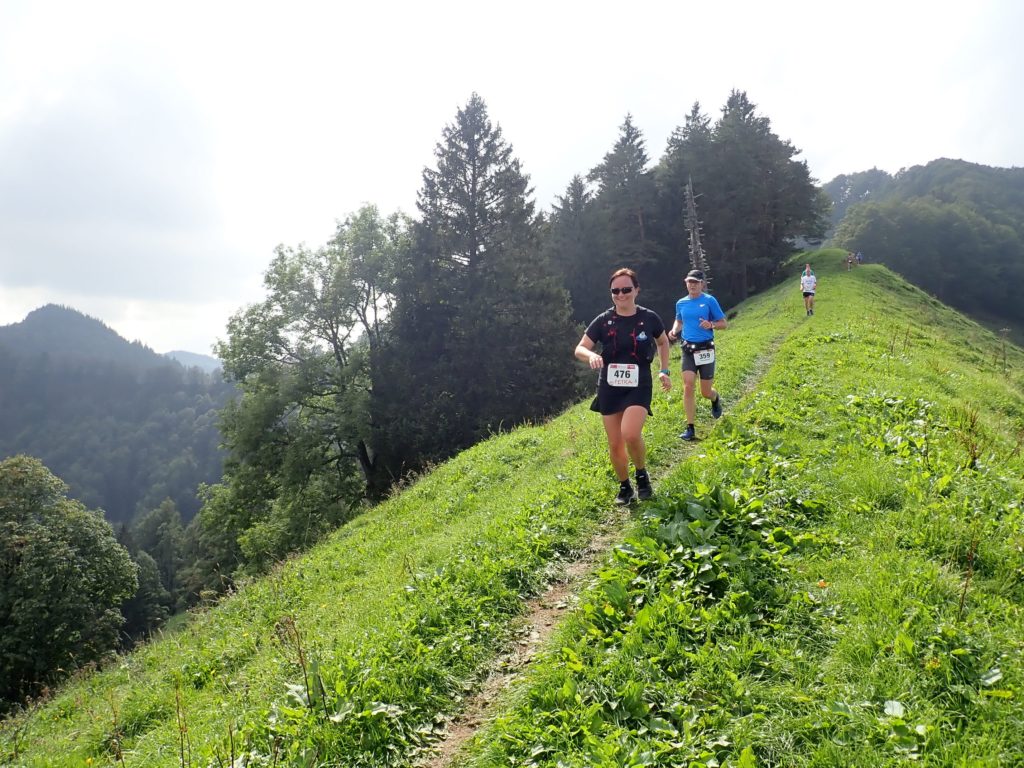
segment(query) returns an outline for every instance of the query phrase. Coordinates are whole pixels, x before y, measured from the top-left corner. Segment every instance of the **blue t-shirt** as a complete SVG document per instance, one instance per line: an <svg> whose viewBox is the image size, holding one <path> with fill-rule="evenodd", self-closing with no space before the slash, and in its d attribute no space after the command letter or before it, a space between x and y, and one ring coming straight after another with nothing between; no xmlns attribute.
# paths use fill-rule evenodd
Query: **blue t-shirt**
<svg viewBox="0 0 1024 768"><path fill-rule="evenodd" d="M703 318L712 321L724 319L725 315L716 299L708 294L702 292L698 298L692 298L688 295L677 301L675 318L682 322L682 339L689 342L701 342L713 340L714 336L713 329L703 329L699 323Z"/></svg>

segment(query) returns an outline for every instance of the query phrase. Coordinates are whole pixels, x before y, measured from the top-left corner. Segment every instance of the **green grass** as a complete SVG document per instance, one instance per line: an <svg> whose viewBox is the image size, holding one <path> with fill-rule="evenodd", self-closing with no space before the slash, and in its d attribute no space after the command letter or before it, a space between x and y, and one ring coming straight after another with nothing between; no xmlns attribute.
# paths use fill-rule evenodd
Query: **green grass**
<svg viewBox="0 0 1024 768"><path fill-rule="evenodd" d="M646 433L658 498L644 506L558 635L463 756L465 765L881 766L916 760L928 765L1012 765L1024 737L1021 694L1024 578L1022 353L1014 347L1004 374L997 338L873 264L845 273L834 251L810 256L821 283L815 318L805 318L795 279L743 305L729 330L719 335L719 379L727 416L713 426L700 403L702 442L684 447L676 438L683 421L679 391L657 397ZM2 723L0 765L208 766L247 756L249 765L410 765L437 736L444 720L511 637L517 617L562 561L584 546L605 516L615 489L599 420L583 403L547 424L502 434L462 454L344 528L318 547L134 653L67 685L46 703Z"/></svg>

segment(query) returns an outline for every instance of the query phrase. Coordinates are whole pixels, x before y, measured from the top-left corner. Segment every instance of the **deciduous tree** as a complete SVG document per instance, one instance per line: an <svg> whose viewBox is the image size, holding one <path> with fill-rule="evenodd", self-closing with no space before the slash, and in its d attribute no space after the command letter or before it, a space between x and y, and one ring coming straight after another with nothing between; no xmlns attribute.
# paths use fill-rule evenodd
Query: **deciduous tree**
<svg viewBox="0 0 1024 768"><path fill-rule="evenodd" d="M97 660L116 647L123 618L118 606L137 591L136 569L127 551L116 540L112 529L99 511L88 511L81 503L67 498L67 486L36 459L20 455L0 462L0 627L0 699L9 703L38 693L43 686L59 679L76 668Z"/></svg>
<svg viewBox="0 0 1024 768"><path fill-rule="evenodd" d="M230 318L227 341L217 344L226 375L240 386L243 396L224 409L221 426L228 453L223 484L209 491L200 522L206 533L193 540L215 543L219 552L202 560L216 562L220 571L233 569L241 561L259 570L291 551L307 546L351 515L373 485L375 466L367 441L370 435L369 397L373 354L382 342L385 318L392 304L395 255L405 247L407 223L399 214L385 219L370 205L339 224L335 237L322 249L280 247L264 277L268 297ZM205 584L209 579L193 572L190 582Z"/></svg>

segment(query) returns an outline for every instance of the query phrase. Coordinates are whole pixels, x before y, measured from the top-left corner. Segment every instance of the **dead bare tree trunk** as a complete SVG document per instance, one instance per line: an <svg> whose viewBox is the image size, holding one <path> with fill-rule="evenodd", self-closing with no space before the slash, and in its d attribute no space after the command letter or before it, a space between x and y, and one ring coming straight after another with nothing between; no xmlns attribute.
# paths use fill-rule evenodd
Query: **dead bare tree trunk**
<svg viewBox="0 0 1024 768"><path fill-rule="evenodd" d="M700 270L704 273L706 286L710 288L711 278L708 262L702 245L700 223L697 213L691 177L688 177L686 189L686 212L684 218L688 234L688 243L691 268Z"/></svg>

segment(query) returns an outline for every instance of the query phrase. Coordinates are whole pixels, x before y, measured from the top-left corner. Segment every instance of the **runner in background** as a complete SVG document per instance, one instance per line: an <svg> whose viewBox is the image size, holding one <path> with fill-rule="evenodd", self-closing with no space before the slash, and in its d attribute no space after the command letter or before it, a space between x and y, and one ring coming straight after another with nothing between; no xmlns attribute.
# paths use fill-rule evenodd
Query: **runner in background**
<svg viewBox="0 0 1024 768"><path fill-rule="evenodd" d="M800 286L804 300L806 313L808 317L814 314L814 304L816 289L816 277L811 269L809 262L800 277Z"/></svg>

